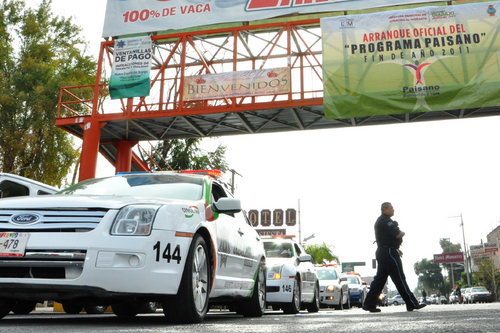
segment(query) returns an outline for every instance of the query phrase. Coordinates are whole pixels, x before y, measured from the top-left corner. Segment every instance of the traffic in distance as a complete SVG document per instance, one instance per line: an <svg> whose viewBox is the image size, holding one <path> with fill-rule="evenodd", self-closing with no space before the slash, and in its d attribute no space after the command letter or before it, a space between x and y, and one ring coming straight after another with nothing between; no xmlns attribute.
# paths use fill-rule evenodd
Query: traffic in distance
<svg viewBox="0 0 500 333"><path fill-rule="evenodd" d="M296 314L300 311L317 312L322 308L348 309L354 306L362 308L369 286L358 273L341 273L337 265L314 265L311 257L292 236L260 237L252 226L239 200L233 197L219 180L220 172L210 170L120 174L115 176L86 180L54 194L57 189L17 176L0 174L0 299L0 319L11 313L28 315L39 302L54 301L68 314L76 314L84 310L90 314L104 313L108 307L116 316L128 318L141 313L152 313L161 307L168 322L197 323L202 322L211 306L221 306L247 317L261 317L267 309L280 310L287 314ZM449 303L492 302L491 294L483 286L463 289L459 298L454 291L450 296ZM405 305L400 295L389 298L381 293L378 305ZM449 301L443 296L432 295L419 301L429 304L445 304Z"/></svg>

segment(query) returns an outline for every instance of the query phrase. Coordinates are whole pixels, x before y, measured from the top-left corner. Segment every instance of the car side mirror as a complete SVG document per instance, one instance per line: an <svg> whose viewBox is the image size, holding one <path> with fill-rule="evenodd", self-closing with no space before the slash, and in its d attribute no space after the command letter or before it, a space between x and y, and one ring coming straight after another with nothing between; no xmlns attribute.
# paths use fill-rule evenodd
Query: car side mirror
<svg viewBox="0 0 500 333"><path fill-rule="evenodd" d="M300 255L298 259L300 263L301 262L308 262L312 261L312 256L309 254L303 254L301 255Z"/></svg>
<svg viewBox="0 0 500 333"><path fill-rule="evenodd" d="M239 199L224 197L225 198L220 198L218 201L213 203L212 206L215 212L219 213L223 213L230 214L238 213L242 210L241 206L241 202Z"/></svg>

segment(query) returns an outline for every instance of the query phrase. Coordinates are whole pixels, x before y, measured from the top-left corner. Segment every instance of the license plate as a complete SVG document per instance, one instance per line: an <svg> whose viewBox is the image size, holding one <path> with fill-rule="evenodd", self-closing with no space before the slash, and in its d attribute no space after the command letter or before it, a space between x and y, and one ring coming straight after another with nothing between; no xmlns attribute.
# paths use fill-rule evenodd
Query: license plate
<svg viewBox="0 0 500 333"><path fill-rule="evenodd" d="M28 233L23 233L11 232L9 233L0 233L0 257L23 257L25 252L26 247L30 234Z"/></svg>

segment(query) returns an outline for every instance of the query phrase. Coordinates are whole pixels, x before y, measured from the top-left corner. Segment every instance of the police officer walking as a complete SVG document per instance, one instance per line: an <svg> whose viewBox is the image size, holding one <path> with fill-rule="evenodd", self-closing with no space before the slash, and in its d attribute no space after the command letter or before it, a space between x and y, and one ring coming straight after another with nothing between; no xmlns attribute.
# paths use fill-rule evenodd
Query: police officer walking
<svg viewBox="0 0 500 333"><path fill-rule="evenodd" d="M405 235L405 233L399 229L398 223L390 218L394 215L394 209L391 203L386 202L381 205L382 214L377 220L374 227L376 240L378 247L376 251L376 258L378 265L376 275L371 284L370 290L366 297L363 307L364 310L372 312L380 312L381 310L376 307L378 299L386 283L388 276L390 276L398 291L406 303L407 311L411 311L423 308L426 304L420 304L411 291L407 284L402 265L401 258L402 253L399 248Z"/></svg>

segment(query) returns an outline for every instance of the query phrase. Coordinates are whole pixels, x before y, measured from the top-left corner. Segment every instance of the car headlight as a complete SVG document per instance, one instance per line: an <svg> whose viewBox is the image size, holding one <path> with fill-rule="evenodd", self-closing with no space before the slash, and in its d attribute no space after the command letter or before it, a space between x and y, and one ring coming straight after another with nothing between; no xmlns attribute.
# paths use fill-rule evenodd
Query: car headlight
<svg viewBox="0 0 500 333"><path fill-rule="evenodd" d="M281 273L283 265L276 265L269 268L267 274L267 279L277 280L281 279Z"/></svg>
<svg viewBox="0 0 500 333"><path fill-rule="evenodd" d="M114 220L111 230L111 235L118 235L122 236L126 235L135 236L145 236L151 233L152 226L156 213L159 208L157 205L131 205L121 209Z"/></svg>
<svg viewBox="0 0 500 333"><path fill-rule="evenodd" d="M326 289L328 292L334 292L335 290L335 286L333 285L328 285Z"/></svg>

